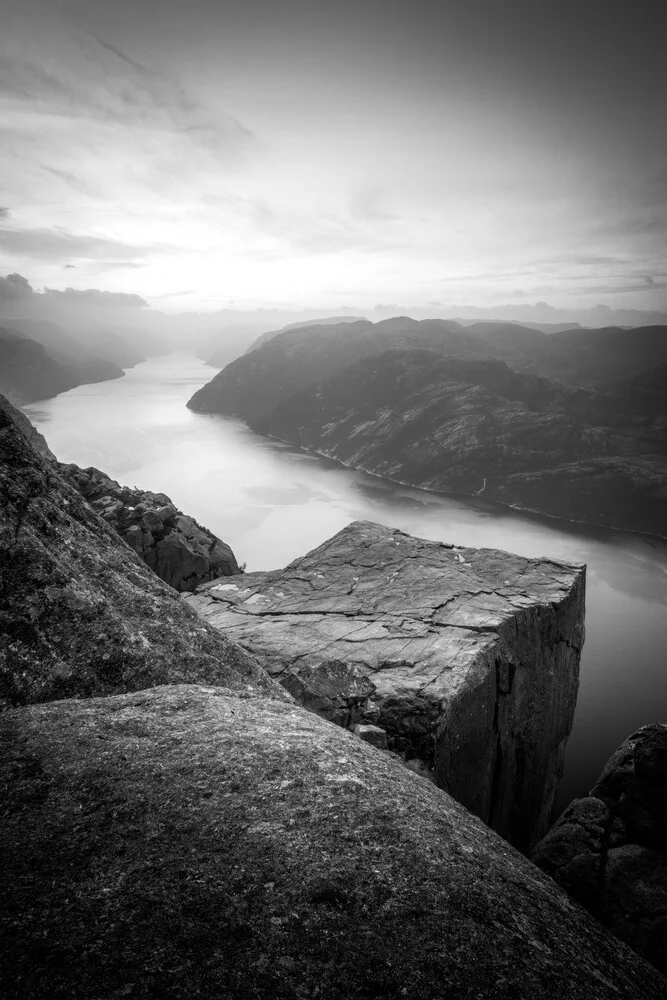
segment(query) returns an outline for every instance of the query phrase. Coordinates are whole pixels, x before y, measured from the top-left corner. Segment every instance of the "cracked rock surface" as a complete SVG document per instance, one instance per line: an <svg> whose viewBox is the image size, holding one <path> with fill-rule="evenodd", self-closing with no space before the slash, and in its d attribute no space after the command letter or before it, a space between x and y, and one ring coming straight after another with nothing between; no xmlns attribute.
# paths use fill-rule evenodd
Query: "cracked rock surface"
<svg viewBox="0 0 667 1000"><path fill-rule="evenodd" d="M0 707L76 696L81 697L141 689L155 684L194 681L218 684L243 693L261 689L283 698L288 697L281 687L270 680L251 655L210 627L184 605L177 593L156 576L72 487L58 475L55 464L35 452L0 396Z"/></svg>
<svg viewBox="0 0 667 1000"><path fill-rule="evenodd" d="M386 731L389 749L424 765L438 784L522 850L528 850L548 828L558 776L576 702L579 661L584 634L584 567L543 560L526 559L496 550L476 550L427 541L368 522L355 522L313 551L281 570L246 574L237 580L207 584L183 599L210 623L255 655L269 673L308 708L345 727L368 723Z"/></svg>
<svg viewBox="0 0 667 1000"><path fill-rule="evenodd" d="M383 752L296 706L263 698L229 698L220 689L178 684L109 698L62 702L12 710L0 715L0 785L3 789L3 855L0 870L0 991L6 1000L92 1000L98 998L237 1000L480 1000L665 1000L665 979L575 905L554 883L451 798Z"/></svg>
<svg viewBox="0 0 667 1000"><path fill-rule="evenodd" d="M123 486L92 466L83 470L74 464L58 463L59 474L85 498L88 502L162 580L180 591L193 590L199 583L240 573L233 551L227 544L187 515L178 510L167 495Z"/></svg>
<svg viewBox="0 0 667 1000"><path fill-rule="evenodd" d="M572 802L532 854L533 861L553 878L575 899L623 940L663 972L667 974L667 723L643 726L626 740L611 757L589 796Z"/></svg>

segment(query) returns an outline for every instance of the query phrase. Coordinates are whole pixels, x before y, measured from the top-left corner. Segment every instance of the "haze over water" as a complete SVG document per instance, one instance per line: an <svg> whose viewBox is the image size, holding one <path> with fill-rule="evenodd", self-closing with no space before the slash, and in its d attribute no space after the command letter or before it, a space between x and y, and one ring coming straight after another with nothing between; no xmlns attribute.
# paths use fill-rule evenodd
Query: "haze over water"
<svg viewBox="0 0 667 1000"><path fill-rule="evenodd" d="M559 795L560 806L588 791L615 747L638 726L664 718L667 701L667 614L667 542L524 514L477 500L462 500L408 488L356 471L256 435L239 420L191 412L184 404L215 372L194 356L184 354L153 358L128 371L123 379L78 387L57 397L23 407L61 461L95 466L123 484L168 494L178 506L227 541L248 570L278 568L326 539L354 519L374 520L419 536L464 545L501 548L527 556L541 556L588 564L586 642L582 658L579 697Z"/></svg>

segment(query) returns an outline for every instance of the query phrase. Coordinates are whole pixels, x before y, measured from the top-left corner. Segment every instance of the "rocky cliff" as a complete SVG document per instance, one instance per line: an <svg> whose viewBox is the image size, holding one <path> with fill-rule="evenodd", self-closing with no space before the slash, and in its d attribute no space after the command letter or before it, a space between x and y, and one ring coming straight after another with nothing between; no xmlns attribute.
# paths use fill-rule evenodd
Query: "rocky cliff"
<svg viewBox="0 0 667 1000"><path fill-rule="evenodd" d="M386 731L389 748L420 764L446 790L514 844L525 850L547 830L562 758L575 707L584 615L584 568L545 560L531 560L493 550L474 550L421 540L371 523L356 522L282 571L246 574L237 581L206 585L185 601L211 623L255 655L270 675L280 681L302 704L344 727L367 722Z"/></svg>
<svg viewBox="0 0 667 1000"><path fill-rule="evenodd" d="M0 403L0 661L0 706L139 689L164 682L203 681L242 691L258 687L286 698L284 690L269 680L253 658L187 608L173 589L162 583L91 507L58 475L52 462L40 457L14 422L11 409Z"/></svg>
<svg viewBox="0 0 667 1000"><path fill-rule="evenodd" d="M0 993L9 1000L131 998L296 1000L300 998L378 1000L494 997L498 1000L545 998L658 1000L667 994L663 978L594 922L545 876L433 783L410 772L400 761L296 705L284 688L271 681L255 659L194 614L31 445L13 420L11 407L0 406L0 690L3 702L58 701L0 712L0 791L3 819L0 877ZM565 627L565 608L582 580L574 568L515 562L495 594L469 587L434 609L466 640L481 639L476 663L480 683L509 695L522 691L521 676L537 666L502 660L505 640L516 657ZM520 579L549 600L547 631L537 622L535 602L520 600ZM478 554L441 546L470 584ZM416 588L401 625L409 637L427 591ZM397 593L388 582L383 594L398 629ZM500 656L499 674L483 665L486 653ZM421 553L422 572L432 577L432 559ZM512 624L520 622L526 639L512 640ZM350 597L364 573L354 573L349 583ZM406 536L387 539L398 551Z"/></svg>
<svg viewBox="0 0 667 1000"><path fill-rule="evenodd" d="M180 591L193 590L199 583L241 573L233 552L228 545L192 518L182 513L167 495L123 486L93 467L82 469L75 465L59 463L58 468L59 475L79 492L88 502L161 579Z"/></svg>
<svg viewBox="0 0 667 1000"><path fill-rule="evenodd" d="M589 796L572 802L533 853L532 859L574 898L606 926L663 972L667 974L667 723L644 726L627 739L610 759Z"/></svg>
<svg viewBox="0 0 667 1000"><path fill-rule="evenodd" d="M62 702L10 711L0 716L4 824L0 892L0 987L7 1000L118 998L230 1000L340 1000L389 1000L442 998L512 1000L665 1000L667 981L597 924L551 881L447 795L384 754L296 706L192 685L165 687L110 698Z"/></svg>

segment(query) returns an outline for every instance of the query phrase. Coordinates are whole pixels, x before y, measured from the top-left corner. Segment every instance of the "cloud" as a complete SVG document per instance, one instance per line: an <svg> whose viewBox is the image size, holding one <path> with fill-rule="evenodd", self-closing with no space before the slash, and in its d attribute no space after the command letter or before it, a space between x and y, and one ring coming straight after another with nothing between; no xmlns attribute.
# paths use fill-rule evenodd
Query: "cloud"
<svg viewBox="0 0 667 1000"><path fill-rule="evenodd" d="M13 273L4 277L0 276L0 300L10 300L15 301L29 299L33 294L33 290L28 280L18 273Z"/></svg>
<svg viewBox="0 0 667 1000"><path fill-rule="evenodd" d="M0 301L23 302L29 301L32 306L39 307L43 304L49 306L67 306L139 308L147 307L148 303L139 295L131 293L108 292L97 289L76 289L69 287L63 290L45 288L43 292L36 292L25 277L17 273L13 273L0 278Z"/></svg>
<svg viewBox="0 0 667 1000"><path fill-rule="evenodd" d="M100 260L126 257L130 260L143 257L157 248L141 246L94 235L76 234L58 228L50 229L44 228L34 229L0 228L0 249L11 255L16 255L36 259L59 261L63 258L80 258Z"/></svg>
<svg viewBox="0 0 667 1000"><path fill-rule="evenodd" d="M0 219L7 218L8 218L10 214L10 210L6 207L0 206Z"/></svg>
<svg viewBox="0 0 667 1000"><path fill-rule="evenodd" d="M68 305L82 305L100 307L110 306L128 308L143 308L149 304L140 296L132 293L123 293L103 291L96 289L88 289L80 290L69 287L63 290L45 288L42 294L44 298L57 303Z"/></svg>

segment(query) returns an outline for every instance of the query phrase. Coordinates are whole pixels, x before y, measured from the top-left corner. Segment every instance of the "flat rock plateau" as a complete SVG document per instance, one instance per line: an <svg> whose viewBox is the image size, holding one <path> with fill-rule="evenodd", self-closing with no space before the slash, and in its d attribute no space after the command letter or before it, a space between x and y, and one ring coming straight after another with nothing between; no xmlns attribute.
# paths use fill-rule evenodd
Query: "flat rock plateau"
<svg viewBox="0 0 667 1000"><path fill-rule="evenodd" d="M386 732L389 749L398 752L519 848L527 850L547 831L565 746L575 709L580 654L584 637L584 567L544 560L530 560L496 550L476 550L422 540L369 522L355 522L287 568L205 585L183 599L210 623L254 655L270 676L279 681L300 703L340 725L371 724Z"/></svg>

